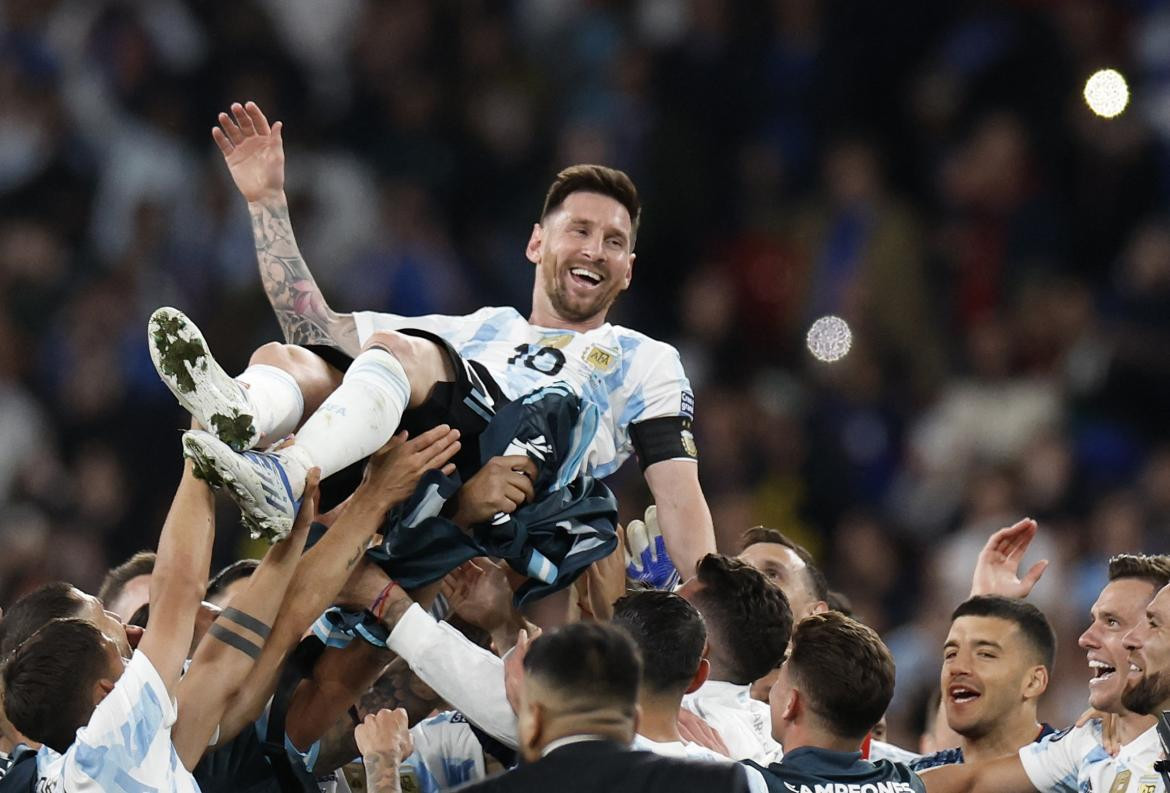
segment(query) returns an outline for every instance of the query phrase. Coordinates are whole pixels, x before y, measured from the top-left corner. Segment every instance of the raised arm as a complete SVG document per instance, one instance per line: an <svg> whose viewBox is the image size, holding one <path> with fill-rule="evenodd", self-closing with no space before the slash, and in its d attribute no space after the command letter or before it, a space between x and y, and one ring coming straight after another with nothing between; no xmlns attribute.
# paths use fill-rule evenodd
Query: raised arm
<svg viewBox="0 0 1170 793"><path fill-rule="evenodd" d="M400 434L370 460L362 483L336 522L314 546L301 557L261 655L237 698L231 704L222 721L221 740L230 739L257 717L275 688L284 661L316 618L332 604L367 548L370 538L382 525L388 510L409 495L424 471L449 465L447 461L459 450L458 433L444 424L408 441Z"/></svg>
<svg viewBox="0 0 1170 793"><path fill-rule="evenodd" d="M1038 529L1037 521L1025 517L1012 526L1000 529L990 536L979 554L972 582L971 596L984 595L997 595L1016 598L1026 598L1039 580L1048 564L1047 559L1037 562L1020 578L1019 573L1023 557Z"/></svg>
<svg viewBox="0 0 1170 793"><path fill-rule="evenodd" d="M353 315L335 312L329 307L299 250L292 230L287 199L284 192L284 158L281 121L271 125L255 102L231 105L231 114L219 113L219 126L212 129L212 136L223 154L234 181L248 203L262 284L289 344L302 345L330 345L355 357L360 351Z"/></svg>
<svg viewBox="0 0 1170 793"><path fill-rule="evenodd" d="M174 693L192 640L197 609L205 590L214 535L214 506L212 493L205 483L195 478L191 461L185 461L181 480L164 524L158 544L157 557L150 584L151 623L139 642L137 650L147 656L169 691Z"/></svg>
<svg viewBox="0 0 1170 793"><path fill-rule="evenodd" d="M713 523L709 509L699 484L697 465L692 460L663 460L647 467L643 474L656 504L658 521L668 553L684 581L693 575L699 560L707 554L716 552Z"/></svg>
<svg viewBox="0 0 1170 793"><path fill-rule="evenodd" d="M190 771L198 763L230 703L236 699L240 689L262 652L278 610L303 551L311 520L316 513L317 472L315 468L309 476L301 510L291 532L281 541L271 547L254 573L249 577L247 586L218 617L198 646L186 674L178 687L178 716L171 739L183 763Z"/></svg>

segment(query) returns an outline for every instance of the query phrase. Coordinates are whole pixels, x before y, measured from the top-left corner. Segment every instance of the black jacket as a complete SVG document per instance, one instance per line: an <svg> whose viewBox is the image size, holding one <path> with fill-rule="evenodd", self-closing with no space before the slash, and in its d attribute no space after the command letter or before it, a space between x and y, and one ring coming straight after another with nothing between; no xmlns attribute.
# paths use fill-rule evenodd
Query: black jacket
<svg viewBox="0 0 1170 793"><path fill-rule="evenodd" d="M535 763L525 764L498 776L458 789L466 793L479 793L548 791L558 793L596 793L600 791L617 793L747 793L746 775L742 767L733 763L710 763L666 757L643 751L635 751L612 741L587 741L559 747Z"/></svg>

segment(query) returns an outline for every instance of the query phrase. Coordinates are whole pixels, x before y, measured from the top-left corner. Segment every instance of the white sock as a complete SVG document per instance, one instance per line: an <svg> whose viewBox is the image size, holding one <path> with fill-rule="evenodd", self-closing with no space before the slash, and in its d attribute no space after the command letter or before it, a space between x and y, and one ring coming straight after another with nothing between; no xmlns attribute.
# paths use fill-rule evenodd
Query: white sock
<svg viewBox="0 0 1170 793"><path fill-rule="evenodd" d="M281 455L304 466L306 471L313 466L319 467L321 480L377 451L394 435L409 400L410 385L401 363L391 353L375 348L362 352L349 367L341 384L306 422L297 434L295 443L281 451ZM290 481L294 483L294 498L299 498L303 485L303 476L294 476L290 471Z"/></svg>
<svg viewBox="0 0 1170 793"><path fill-rule="evenodd" d="M259 446L269 445L293 432L302 417L304 406L303 395L294 378L288 373L274 366L262 364L252 364L235 379L246 386L244 390L253 410L253 420L263 439Z"/></svg>

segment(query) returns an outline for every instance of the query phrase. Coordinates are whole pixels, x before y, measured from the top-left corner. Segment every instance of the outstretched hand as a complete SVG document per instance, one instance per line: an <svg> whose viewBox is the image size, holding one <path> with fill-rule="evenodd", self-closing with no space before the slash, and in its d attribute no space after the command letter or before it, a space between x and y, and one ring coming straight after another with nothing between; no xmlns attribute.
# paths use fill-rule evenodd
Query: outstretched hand
<svg viewBox="0 0 1170 793"><path fill-rule="evenodd" d="M998 530L988 540L979 555L972 583L971 596L982 595L998 595L1016 598L1026 598L1037 583L1048 565L1048 560L1042 560L1033 565L1021 579L1019 575L1020 563L1038 529L1036 521L1026 517L1012 526Z"/></svg>
<svg viewBox="0 0 1170 793"><path fill-rule="evenodd" d="M362 489L374 491L385 505L387 509L409 498L424 473L437 468L449 476L455 472L455 466L450 461L460 448L459 431L444 424L431 429L408 441L406 431L399 433L369 459L363 476Z"/></svg>
<svg viewBox="0 0 1170 793"><path fill-rule="evenodd" d="M231 115L222 111L218 116L219 126L212 128L212 137L223 154L235 184L248 202L256 202L279 195L284 190L284 154L281 134L282 122L270 125L262 110L252 101L245 104L232 103Z"/></svg>

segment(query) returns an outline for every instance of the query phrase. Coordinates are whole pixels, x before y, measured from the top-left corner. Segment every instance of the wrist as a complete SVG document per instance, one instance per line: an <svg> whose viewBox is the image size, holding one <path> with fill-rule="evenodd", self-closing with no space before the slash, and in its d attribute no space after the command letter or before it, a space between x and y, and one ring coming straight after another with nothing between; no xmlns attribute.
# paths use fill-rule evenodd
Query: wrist
<svg viewBox="0 0 1170 793"><path fill-rule="evenodd" d="M262 208L279 207L287 207L287 197L283 188L267 191L254 198L247 200L250 207Z"/></svg>

